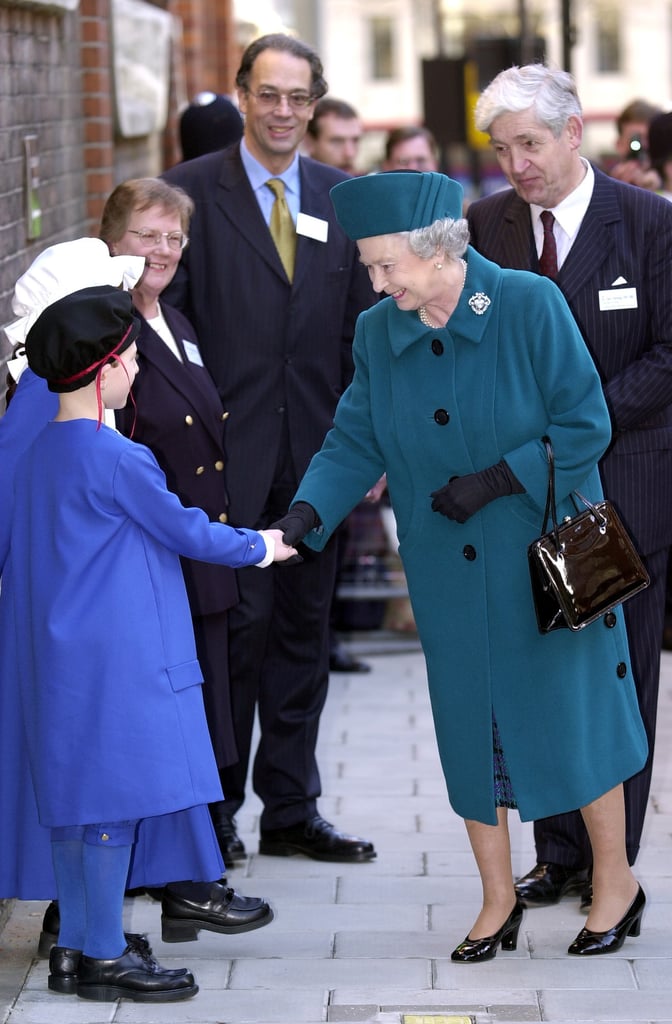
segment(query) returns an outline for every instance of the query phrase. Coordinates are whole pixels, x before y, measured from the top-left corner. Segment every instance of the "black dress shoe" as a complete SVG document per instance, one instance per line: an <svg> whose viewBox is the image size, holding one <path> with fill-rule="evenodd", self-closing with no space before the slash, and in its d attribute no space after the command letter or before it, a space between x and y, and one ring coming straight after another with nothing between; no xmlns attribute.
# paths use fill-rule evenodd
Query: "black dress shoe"
<svg viewBox="0 0 672 1024"><path fill-rule="evenodd" d="M210 812L220 851L226 866L231 866L234 862L246 859L246 848L237 833L235 818L222 809L224 804L210 804Z"/></svg>
<svg viewBox="0 0 672 1024"><path fill-rule="evenodd" d="M52 948L57 945L60 926L60 914L58 901L51 901L44 914L38 948L38 956L42 958L50 958ZM139 933L124 933L126 941L130 946L140 952L145 952L151 955L152 949L146 935ZM64 950L68 947L58 947Z"/></svg>
<svg viewBox="0 0 672 1024"><path fill-rule="evenodd" d="M49 954L49 965L48 988L52 991L64 994L76 994L79 963L82 955L81 951L53 945Z"/></svg>
<svg viewBox="0 0 672 1024"><path fill-rule="evenodd" d="M290 827L270 830L262 830L259 848L259 854L275 856L289 856L299 853L317 860L339 862L363 862L375 859L376 853L373 844L363 839L337 831L332 825L317 814L314 818Z"/></svg>
<svg viewBox="0 0 672 1024"><path fill-rule="evenodd" d="M77 989L79 998L108 1002L122 998L140 1002L170 1002L186 999L199 992L193 976L187 969L166 970L152 956L139 954L127 946L122 956L112 959L98 959L82 955L79 963Z"/></svg>
<svg viewBox="0 0 672 1024"><path fill-rule="evenodd" d="M587 869L570 868L549 862L540 862L531 871L517 881L514 886L517 897L527 907L555 904L565 895L578 894L586 884L587 878Z"/></svg>
<svg viewBox="0 0 672 1024"><path fill-rule="evenodd" d="M481 962L493 959L496 955L498 946L501 944L503 950L512 951L516 950L519 931L523 915L523 904L517 901L511 913L499 930L491 936L478 939L472 939L467 936L463 942L450 954L452 962L467 963Z"/></svg>
<svg viewBox="0 0 672 1024"><path fill-rule="evenodd" d="M77 990L78 971L82 952L78 950L53 945L49 954L49 964L48 989L64 994L75 994ZM152 949L145 935L134 933L125 933L126 940L129 948L143 957L152 957ZM184 968L174 973L185 974Z"/></svg>
<svg viewBox="0 0 672 1024"><path fill-rule="evenodd" d="M267 901L261 898L240 896L234 889L217 882L209 883L182 883L165 887L162 903L162 938L164 942L196 941L200 929L227 934L235 934L252 930L265 926L273 920L273 912Z"/></svg>
<svg viewBox="0 0 672 1024"><path fill-rule="evenodd" d="M366 673L371 670L371 666L367 663L357 659L348 652L341 648L330 651L329 662L329 671L337 673Z"/></svg>
<svg viewBox="0 0 672 1024"><path fill-rule="evenodd" d="M621 948L627 936L638 937L640 933L642 916L646 900L643 890L639 885L638 891L632 903L620 921L612 928L604 932L594 932L584 927L568 948L568 954L573 955L587 956L605 954L617 951Z"/></svg>

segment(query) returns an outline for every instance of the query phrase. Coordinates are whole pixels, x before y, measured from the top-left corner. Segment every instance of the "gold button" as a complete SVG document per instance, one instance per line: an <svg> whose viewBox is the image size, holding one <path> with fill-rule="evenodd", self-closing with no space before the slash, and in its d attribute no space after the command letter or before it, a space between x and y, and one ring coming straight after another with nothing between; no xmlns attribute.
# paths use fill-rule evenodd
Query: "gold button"
<svg viewBox="0 0 672 1024"><path fill-rule="evenodd" d="M228 521L228 515L225 513L221 513L218 518L220 522L226 524Z"/></svg>
<svg viewBox="0 0 672 1024"><path fill-rule="evenodd" d="M224 467L224 463L220 460L217 460L215 464L215 469L218 471L222 471Z"/></svg>
<svg viewBox="0 0 672 1024"><path fill-rule="evenodd" d="M189 426L193 425L193 418L190 414L185 417L185 423L188 427Z"/></svg>
<svg viewBox="0 0 672 1024"><path fill-rule="evenodd" d="M204 473L205 469L205 467L204 466L200 466L196 468L196 475L200 475Z"/></svg>
<svg viewBox="0 0 672 1024"><path fill-rule="evenodd" d="M224 411L221 416L221 420L224 421L229 417L230 413L228 411Z"/></svg>
<svg viewBox="0 0 672 1024"><path fill-rule="evenodd" d="M105 833L102 833L101 838L102 841L108 841L110 837L109 834Z"/></svg>

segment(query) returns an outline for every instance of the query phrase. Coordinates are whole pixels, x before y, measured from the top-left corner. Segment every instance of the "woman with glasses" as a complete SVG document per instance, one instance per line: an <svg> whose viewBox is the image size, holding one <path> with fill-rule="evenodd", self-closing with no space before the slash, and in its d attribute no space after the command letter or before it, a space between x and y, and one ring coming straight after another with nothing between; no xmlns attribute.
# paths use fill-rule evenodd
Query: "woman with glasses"
<svg viewBox="0 0 672 1024"><path fill-rule="evenodd" d="M159 298L172 280L187 242L193 201L180 189L154 177L124 181L111 192L103 211L99 236L107 243L111 255L142 256L146 269L132 291L133 304L142 324L137 342L140 371L125 409L116 412L118 430L150 448L166 475L167 483L185 506L202 508L213 522L228 522L228 497L226 487L224 436L227 416L214 383L203 363L194 329L184 315ZM238 761L230 703L227 612L238 600L235 571L227 567L183 558L182 563L192 616L197 652L204 680L203 695L212 743L219 770ZM241 896L221 883L172 885L163 892L162 931L165 940L195 939L200 928L216 931L235 932L261 927L274 918L266 900ZM216 833L221 807L212 803L211 812ZM226 839L218 835L223 856ZM233 860L230 849L224 859Z"/></svg>

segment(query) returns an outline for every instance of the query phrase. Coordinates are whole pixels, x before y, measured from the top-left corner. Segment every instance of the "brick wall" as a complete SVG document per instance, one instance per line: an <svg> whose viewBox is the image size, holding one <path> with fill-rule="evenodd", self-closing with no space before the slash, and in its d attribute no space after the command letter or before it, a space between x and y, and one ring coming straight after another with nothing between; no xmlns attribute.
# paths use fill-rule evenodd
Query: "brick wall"
<svg viewBox="0 0 672 1024"><path fill-rule="evenodd" d="M84 233L86 220L82 143L82 112L79 61L79 23L76 15L0 6L0 162L2 169L0 180L0 324L11 319L10 300L15 280L39 251L48 245ZM23 140L25 135L36 135L40 164L39 198L42 209L42 236L31 242L26 237Z"/></svg>

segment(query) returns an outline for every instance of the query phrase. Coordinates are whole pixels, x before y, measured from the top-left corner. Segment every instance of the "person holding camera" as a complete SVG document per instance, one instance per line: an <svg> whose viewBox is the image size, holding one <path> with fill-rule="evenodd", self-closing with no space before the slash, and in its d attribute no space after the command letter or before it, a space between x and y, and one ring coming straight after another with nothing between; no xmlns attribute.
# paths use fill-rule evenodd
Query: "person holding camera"
<svg viewBox="0 0 672 1024"><path fill-rule="evenodd" d="M625 106L616 119L617 138L615 146L619 159L609 172L611 176L630 184L656 192L660 188L661 180L658 171L653 167L650 158L648 136L650 121L661 113L661 109L642 99L635 99Z"/></svg>

